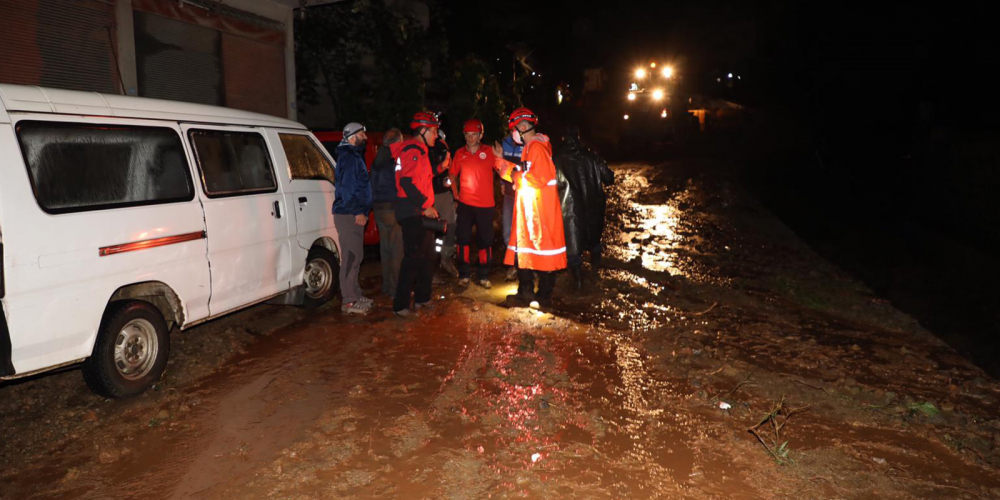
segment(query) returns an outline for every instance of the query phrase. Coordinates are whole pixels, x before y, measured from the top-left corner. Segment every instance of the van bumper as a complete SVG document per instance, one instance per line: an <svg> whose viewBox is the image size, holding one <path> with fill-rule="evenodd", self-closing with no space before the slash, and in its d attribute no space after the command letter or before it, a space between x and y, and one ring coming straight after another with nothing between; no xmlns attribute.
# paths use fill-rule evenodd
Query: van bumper
<svg viewBox="0 0 1000 500"><path fill-rule="evenodd" d="M11 340L6 320L6 313L0 308L0 377L12 376L16 374L11 359L12 347Z"/></svg>

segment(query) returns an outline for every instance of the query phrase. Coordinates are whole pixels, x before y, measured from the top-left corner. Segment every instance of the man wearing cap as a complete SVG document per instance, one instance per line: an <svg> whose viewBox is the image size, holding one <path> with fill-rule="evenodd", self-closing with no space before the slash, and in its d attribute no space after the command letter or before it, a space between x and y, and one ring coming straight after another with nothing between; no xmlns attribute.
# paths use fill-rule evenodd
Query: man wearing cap
<svg viewBox="0 0 1000 500"><path fill-rule="evenodd" d="M504 262L516 266L519 284L517 293L507 297L508 304L524 307L534 300L544 307L550 302L554 288L556 271L566 268L567 260L565 237L555 169L552 159L552 148L548 137L537 132L538 117L528 108L519 108L512 113L509 123L513 124L512 139L523 146L520 164L515 164L503 159L503 151L499 144L494 145L496 164L501 176L515 185L516 193L512 227ZM535 292L536 274L538 279L538 288Z"/></svg>
<svg viewBox="0 0 1000 500"><path fill-rule="evenodd" d="M372 192L364 157L366 138L365 126L353 121L344 127L342 140L336 149L335 188L335 199L332 209L339 240L341 261L339 278L342 298L341 311L348 314L366 314L372 309L373 301L363 296L358 277L363 255L363 245L364 229L372 204Z"/></svg>
<svg viewBox="0 0 1000 500"><path fill-rule="evenodd" d="M432 308L431 293L434 259L434 232L425 226L424 219L438 219L438 214L434 207L433 175L428 153L436 141L439 123L435 115L425 112L418 112L413 116L410 125L415 135L412 139L391 145L392 156L396 159L396 175L397 197L395 202L397 219L402 229L404 256L401 264L393 310L397 316L411 317L414 309ZM413 301L413 309L410 308L411 296Z"/></svg>
<svg viewBox="0 0 1000 500"><path fill-rule="evenodd" d="M456 235L458 246L459 273L460 285L469 283L471 262L479 261L475 284L490 289L491 283L488 279L489 267L492 259L493 225L495 210L493 179L494 174L495 158L492 149L482 146L483 125L479 120L473 119L466 122L463 127L463 134L467 144L456 151L451 166L452 185L458 199ZM471 249L473 226L476 231L476 253Z"/></svg>

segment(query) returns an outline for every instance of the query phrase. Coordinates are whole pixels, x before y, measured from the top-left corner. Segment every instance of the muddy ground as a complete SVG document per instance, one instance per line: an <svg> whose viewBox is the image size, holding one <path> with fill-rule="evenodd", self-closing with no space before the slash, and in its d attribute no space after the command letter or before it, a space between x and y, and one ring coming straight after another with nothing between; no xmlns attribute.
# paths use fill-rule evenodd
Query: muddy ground
<svg viewBox="0 0 1000 500"><path fill-rule="evenodd" d="M573 291L564 275L552 310L508 309L497 305L514 287L496 273L491 291L449 283L436 287L436 308L410 321L393 318L387 298L377 299L378 311L366 317L344 317L335 303L316 311L266 305L172 336L173 354L167 373L153 391L132 400L107 401L89 393L76 369L0 386L0 498L233 498L317 499L322 498L586 498L855 499L1000 498L1000 385L856 280L821 259L741 189L693 162L616 165L619 182L610 197L605 268L590 273L585 291ZM378 263L366 263L364 287L376 297Z"/></svg>

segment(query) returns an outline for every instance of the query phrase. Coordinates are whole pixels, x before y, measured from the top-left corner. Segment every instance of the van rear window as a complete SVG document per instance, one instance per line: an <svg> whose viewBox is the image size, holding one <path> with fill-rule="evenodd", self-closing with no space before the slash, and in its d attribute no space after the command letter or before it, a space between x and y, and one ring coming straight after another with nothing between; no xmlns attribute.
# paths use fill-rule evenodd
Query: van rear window
<svg viewBox="0 0 1000 500"><path fill-rule="evenodd" d="M268 192L275 192L277 188L269 153L262 135L254 132L244 132L220 130L190 130L189 132L201 172L206 193L211 197Z"/></svg>
<svg viewBox="0 0 1000 500"><path fill-rule="evenodd" d="M25 160L35 197L41 208L49 213L65 213L192 200L194 194L189 169L180 137L170 128L32 121L22 121L17 123L17 135Z"/></svg>

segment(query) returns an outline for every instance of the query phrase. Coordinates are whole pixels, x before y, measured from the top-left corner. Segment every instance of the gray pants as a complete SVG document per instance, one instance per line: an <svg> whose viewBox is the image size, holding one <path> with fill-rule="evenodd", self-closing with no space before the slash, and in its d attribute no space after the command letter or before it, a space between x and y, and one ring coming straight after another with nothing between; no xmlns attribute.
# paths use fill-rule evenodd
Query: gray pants
<svg viewBox="0 0 1000 500"><path fill-rule="evenodd" d="M341 258L339 278L343 305L355 302L363 296L359 282L359 272L364 250L363 245L364 226L356 224L354 215L334 214L334 224L338 232Z"/></svg>
<svg viewBox="0 0 1000 500"><path fill-rule="evenodd" d="M387 208L382 208L380 204L376 204L374 214L380 238L380 256L382 272L382 292L391 297L395 297L401 262L403 258L403 242L401 226L397 222L394 208L392 203L386 203Z"/></svg>
<svg viewBox="0 0 1000 500"><path fill-rule="evenodd" d="M447 227L440 253L442 259L450 258L454 257L456 250L455 244L456 240L455 226L456 222L456 211L452 191L442 193L435 193L434 209L438 212L440 219L447 221Z"/></svg>

